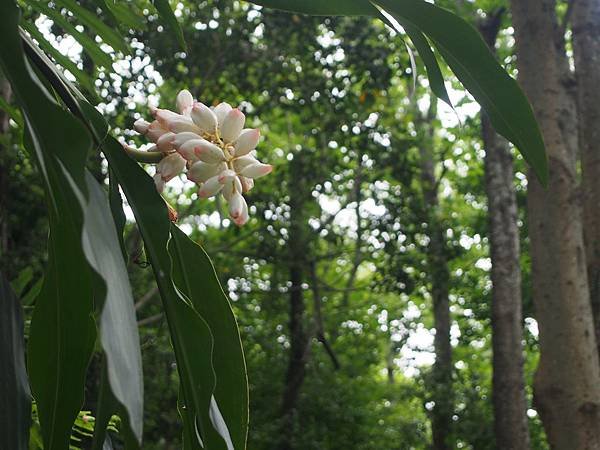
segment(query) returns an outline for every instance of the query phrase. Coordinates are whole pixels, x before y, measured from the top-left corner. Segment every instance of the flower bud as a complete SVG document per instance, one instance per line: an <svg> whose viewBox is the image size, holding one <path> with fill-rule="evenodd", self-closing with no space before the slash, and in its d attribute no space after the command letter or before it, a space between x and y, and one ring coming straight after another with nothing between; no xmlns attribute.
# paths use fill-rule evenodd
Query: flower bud
<svg viewBox="0 0 600 450"><path fill-rule="evenodd" d="M209 163L217 163L225 160L225 156L223 152L219 147L212 143L202 139L203 140L195 141L197 140L188 141L185 145L189 144L190 142L194 142L194 153L199 160Z"/></svg>
<svg viewBox="0 0 600 450"><path fill-rule="evenodd" d="M159 137L156 143L157 149L162 152L168 152L174 149L173 142L176 136L173 132L167 132Z"/></svg>
<svg viewBox="0 0 600 450"><path fill-rule="evenodd" d="M238 220L243 213L244 207L247 211L247 205L244 198L240 192L234 192L231 197L229 201L229 213L231 217L234 221Z"/></svg>
<svg viewBox="0 0 600 450"><path fill-rule="evenodd" d="M233 166L235 170L239 173L247 166L260 163L257 159L250 155L249 155L244 156L239 158L236 158L233 162Z"/></svg>
<svg viewBox="0 0 600 450"><path fill-rule="evenodd" d="M220 173L218 178L220 183L224 184L229 181L231 181L237 176L235 171L228 169L226 169Z"/></svg>
<svg viewBox="0 0 600 450"><path fill-rule="evenodd" d="M180 113L185 115L189 115L191 109L194 101L192 94L187 90L181 90L177 96L176 103L177 109Z"/></svg>
<svg viewBox="0 0 600 450"><path fill-rule="evenodd" d="M224 197L227 201L229 201L234 192L242 192L243 187L238 176L232 180L225 183L223 187L222 193Z"/></svg>
<svg viewBox="0 0 600 450"><path fill-rule="evenodd" d="M150 123L145 120L140 118L134 122L134 128L138 133L142 134L146 134L150 125Z"/></svg>
<svg viewBox="0 0 600 450"><path fill-rule="evenodd" d="M146 135L149 140L153 142L157 142L158 138L164 134L168 132L168 131L159 121L155 120L149 126L147 130Z"/></svg>
<svg viewBox="0 0 600 450"><path fill-rule="evenodd" d="M186 163L185 159L181 157L178 153L172 153L165 157L158 163L157 167L157 171L165 182L169 181L174 177L182 172L185 168Z"/></svg>
<svg viewBox="0 0 600 450"><path fill-rule="evenodd" d="M197 161L192 165L187 173L187 178L192 181L198 184L202 183L206 181L210 178L220 174L226 167L226 163L216 164L209 164L201 161Z"/></svg>
<svg viewBox="0 0 600 450"><path fill-rule="evenodd" d="M235 144L235 156L240 157L246 155L250 152L255 149L258 144L260 136L260 131L257 129L246 129L242 131Z"/></svg>
<svg viewBox="0 0 600 450"><path fill-rule="evenodd" d="M222 102L212 109L217 119L218 124L219 128L219 132L221 131L221 127L223 123L226 116L232 109L231 105L225 102Z"/></svg>
<svg viewBox="0 0 600 450"><path fill-rule="evenodd" d="M193 139L202 139L202 137L196 133L188 131L184 132L176 133L176 136L173 142L174 147L177 148L184 144L186 142Z"/></svg>
<svg viewBox="0 0 600 450"><path fill-rule="evenodd" d="M224 185L218 182L218 176L213 176L206 181L200 188L198 193L199 197L204 198L212 197L221 191Z"/></svg>
<svg viewBox="0 0 600 450"><path fill-rule="evenodd" d="M236 218L233 218L234 223L238 226L243 226L248 221L249 217L248 211L248 207L246 202L240 194L240 197L242 197L242 209L241 211Z"/></svg>
<svg viewBox="0 0 600 450"><path fill-rule="evenodd" d="M217 117L213 111L208 107L202 103L196 102L193 107L191 111L191 117L195 124L203 131L214 135L216 133L218 124Z"/></svg>
<svg viewBox="0 0 600 450"><path fill-rule="evenodd" d="M232 143L239 137L242 130L244 126L245 118L244 114L240 110L236 108L228 112L224 119L222 123L221 130L221 136L223 140L227 143Z"/></svg>
<svg viewBox="0 0 600 450"><path fill-rule="evenodd" d="M201 133L201 131L191 120L184 116L179 116L168 121L168 129L175 133L189 132L193 132L197 134Z"/></svg>
<svg viewBox="0 0 600 450"><path fill-rule="evenodd" d="M239 178L241 186L242 186L242 192L245 193L251 190L254 186L254 179L241 176Z"/></svg>
<svg viewBox="0 0 600 450"><path fill-rule="evenodd" d="M259 163L249 165L240 171L240 175L245 177L252 178L256 179L266 175L272 172L273 168L271 165Z"/></svg>

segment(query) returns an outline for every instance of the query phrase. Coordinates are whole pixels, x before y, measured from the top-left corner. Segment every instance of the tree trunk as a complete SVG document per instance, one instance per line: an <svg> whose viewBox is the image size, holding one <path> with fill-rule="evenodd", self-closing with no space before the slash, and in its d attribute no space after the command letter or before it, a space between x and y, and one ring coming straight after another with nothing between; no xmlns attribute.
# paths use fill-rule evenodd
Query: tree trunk
<svg viewBox="0 0 600 450"><path fill-rule="evenodd" d="M307 262L307 238L306 221L304 217L306 191L303 176L302 156L298 156L290 164L292 186L296 187L290 193L290 230L288 244L289 253L288 253L290 284L289 335L290 345L288 365L284 383L284 388L280 414L281 420L279 450L291 450L296 448L294 442L297 431L295 422L299 396L306 373L306 364L309 356L310 338L304 327L304 319L305 307L303 291L303 283L305 274L303 269Z"/></svg>
<svg viewBox="0 0 600 450"><path fill-rule="evenodd" d="M600 344L600 2L596 0L577 0L573 2L572 11L573 44L578 97L579 131L583 178L584 206L584 233L590 294L594 316L597 344Z"/></svg>
<svg viewBox="0 0 600 450"><path fill-rule="evenodd" d="M554 0L511 0L518 58L519 78L531 101L545 141L549 159L550 179L548 189L543 188L533 175L529 175L528 208L531 245L533 298L539 325L541 355L534 383L534 399L552 448L570 450L600 448L600 373L588 286L580 201L578 192L576 166L577 132L574 103L569 92L571 84L563 37L557 31Z"/></svg>
<svg viewBox="0 0 600 450"><path fill-rule="evenodd" d="M492 265L491 274L492 286L493 403L494 413L494 430L497 448L509 450L526 450L530 447L523 366L524 362L522 345L523 335L519 230L517 223L517 204L513 181L513 163L508 142L495 132L487 115L483 111L481 115L482 138L485 150L485 176L488 211L490 250ZM480 31L489 47L493 50L501 22L502 10L489 15L485 22L479 25Z"/></svg>
<svg viewBox="0 0 600 450"><path fill-rule="evenodd" d="M427 134L423 144L420 148L421 181L425 206L427 213L427 232L429 239L427 250L427 258L433 308L435 332L434 345L436 360L433 368L431 389L434 406L431 412L432 421L433 449L438 450L449 450L455 447L450 443L451 437L453 406L452 383L452 360L450 340L449 281L449 273L443 225L439 217L438 185L435 174L433 127L429 123L436 117L435 104L432 102L427 119L427 123L423 125Z"/></svg>

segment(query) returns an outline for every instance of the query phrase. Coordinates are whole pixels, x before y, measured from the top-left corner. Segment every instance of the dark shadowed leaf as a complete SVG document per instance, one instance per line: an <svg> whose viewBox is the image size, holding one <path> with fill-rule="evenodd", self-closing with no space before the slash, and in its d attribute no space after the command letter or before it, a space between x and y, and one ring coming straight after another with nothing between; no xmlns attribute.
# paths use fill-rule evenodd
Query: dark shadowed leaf
<svg viewBox="0 0 600 450"><path fill-rule="evenodd" d="M168 0L154 0L154 5L158 12L162 20L165 25L175 36L181 48L185 51L187 47L181 27L175 16L171 7Z"/></svg>
<svg viewBox="0 0 600 450"><path fill-rule="evenodd" d="M0 367L0 397L2 401L2 408L0 408L0 449L25 450L29 449L29 429L31 418L31 399L25 364L25 349L22 310L18 299L7 280L0 273L0 359L2 363Z"/></svg>
<svg viewBox="0 0 600 450"><path fill-rule="evenodd" d="M252 2L262 6L293 12L316 15L373 15L372 6L368 0L272 0L258 0Z"/></svg>

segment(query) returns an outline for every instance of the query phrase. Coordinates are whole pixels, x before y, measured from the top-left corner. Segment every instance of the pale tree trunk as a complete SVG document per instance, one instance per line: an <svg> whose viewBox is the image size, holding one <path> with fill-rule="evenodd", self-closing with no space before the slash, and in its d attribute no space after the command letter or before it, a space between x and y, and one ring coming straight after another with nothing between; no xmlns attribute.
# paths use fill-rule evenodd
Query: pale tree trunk
<svg viewBox="0 0 600 450"><path fill-rule="evenodd" d="M543 134L549 158L550 178L548 189L544 189L533 175L529 176L528 201L528 216L531 245L533 298L539 325L541 355L534 383L534 399L552 448L561 450L600 449L600 373L588 286L580 201L576 174L577 132L574 103L569 92L571 84L563 38L557 31L554 0L511 0L516 41L520 81L531 101Z"/></svg>
<svg viewBox="0 0 600 450"><path fill-rule="evenodd" d="M524 363L522 343L523 336L519 230L517 223L517 203L514 187L513 161L507 141L496 133L487 115L483 111L481 117L482 137L485 150L485 176L488 205L489 239L492 264L491 274L492 286L493 403L494 413L494 431L497 448L509 450L528 450L530 443L528 428L527 407L523 367ZM480 31L489 47L493 50L500 25L503 11L497 11L480 24Z"/></svg>
<svg viewBox="0 0 600 450"><path fill-rule="evenodd" d="M577 85L581 157L582 163L584 202L584 233L590 294L594 316L597 343L600 345L600 0L572 0L572 18L573 44Z"/></svg>
<svg viewBox="0 0 600 450"><path fill-rule="evenodd" d="M438 191L438 185L435 173L435 166L433 130L431 123L436 117L435 105L433 101L427 116L427 122L420 125L425 131L424 141L420 148L421 179L423 195L427 216L427 233L429 240L427 251L427 264L432 296L434 323L435 329L434 346L436 359L433 367L431 388L432 398L435 404L431 412L433 446L434 450L449 450L454 447L451 442L453 406L452 383L452 354L450 341L449 274L444 228L440 218Z"/></svg>

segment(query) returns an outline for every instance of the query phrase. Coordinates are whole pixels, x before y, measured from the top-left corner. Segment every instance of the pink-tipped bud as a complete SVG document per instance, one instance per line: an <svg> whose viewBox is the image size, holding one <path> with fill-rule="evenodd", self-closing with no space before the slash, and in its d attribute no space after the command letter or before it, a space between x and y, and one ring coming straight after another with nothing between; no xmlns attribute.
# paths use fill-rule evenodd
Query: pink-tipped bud
<svg viewBox="0 0 600 450"><path fill-rule="evenodd" d="M198 134L201 133L201 130L193 124L193 122L188 118L184 116L180 116L174 119L173 119L168 122L168 129L174 133L191 132Z"/></svg>
<svg viewBox="0 0 600 450"><path fill-rule="evenodd" d="M227 169L221 172L218 177L220 184L224 184L229 181L233 181L233 179L237 176L235 172L233 170Z"/></svg>
<svg viewBox="0 0 600 450"><path fill-rule="evenodd" d="M168 127L168 124L172 121L182 117L182 116L169 110L163 109L156 109L154 115L156 119L160 122L166 127Z"/></svg>
<svg viewBox="0 0 600 450"><path fill-rule="evenodd" d="M172 151L174 147L173 142L176 136L173 132L167 132L159 137L156 143L157 149L162 152L168 152Z"/></svg>
<svg viewBox="0 0 600 450"><path fill-rule="evenodd" d="M240 192L234 192L229 201L229 213L231 217L234 221L238 220L243 213L245 208L247 210L247 205L244 198Z"/></svg>
<svg viewBox="0 0 600 450"><path fill-rule="evenodd" d="M222 150L217 146L205 140L195 141L187 141L195 143L194 152L197 158L202 161L214 164L225 160L225 156Z"/></svg>
<svg viewBox="0 0 600 450"><path fill-rule="evenodd" d="M260 163L257 159L250 155L249 155L244 156L239 158L236 158L233 162L234 169L239 173L240 172L247 166Z"/></svg>
<svg viewBox="0 0 600 450"><path fill-rule="evenodd" d="M249 165L239 172L242 176L255 179L266 175L272 172L273 168L272 166L267 164L258 163L256 164Z"/></svg>
<svg viewBox="0 0 600 450"><path fill-rule="evenodd" d="M242 130L244 126L245 120L245 116L238 108L230 110L227 114L224 119L220 130L222 139L227 143L231 143L238 139Z"/></svg>
<svg viewBox="0 0 600 450"><path fill-rule="evenodd" d="M233 216L232 218L234 222L237 226L243 226L248 220L249 219L248 208L246 201L244 201L242 196L243 203L242 204L242 211L234 218Z"/></svg>
<svg viewBox="0 0 600 450"><path fill-rule="evenodd" d="M250 191L254 186L254 180L250 178L244 177L239 177L240 183L242 187L242 192L245 193Z"/></svg>
<svg viewBox="0 0 600 450"><path fill-rule="evenodd" d="M246 129L242 131L235 144L235 156L240 157L246 155L256 148L258 144L260 136L260 131L257 129Z"/></svg>
<svg viewBox="0 0 600 450"><path fill-rule="evenodd" d="M177 133L175 138L173 142L174 147L177 148L184 144L186 142L190 140L196 139L197 140L202 139L202 137L196 133L187 131L183 132Z"/></svg>
<svg viewBox="0 0 600 450"><path fill-rule="evenodd" d="M140 118L134 122L134 128L138 133L142 134L146 134L150 125L150 123L145 120Z"/></svg>
<svg viewBox="0 0 600 450"><path fill-rule="evenodd" d="M217 194L222 190L223 186L218 180L218 175L210 178L203 184L201 186L198 193L199 197L204 198L208 198L213 196Z"/></svg>
<svg viewBox="0 0 600 450"><path fill-rule="evenodd" d="M155 120L149 126L147 130L146 135L149 140L156 143L158 139L164 134L168 132L168 131L159 121Z"/></svg>
<svg viewBox="0 0 600 450"><path fill-rule="evenodd" d="M185 169L186 161L177 153L172 153L165 157L158 163L157 168L157 173L160 173L162 179L166 182L170 181L172 178L179 174Z"/></svg>
<svg viewBox="0 0 600 450"><path fill-rule="evenodd" d="M222 192L223 195L226 200L229 201L234 192L242 192L242 185L238 176L231 181L225 183Z"/></svg>
<svg viewBox="0 0 600 450"><path fill-rule="evenodd" d="M232 109L231 105L225 102L221 102L223 103L220 103L212 109L216 117L218 122L219 130L219 132L226 116Z"/></svg>
<svg viewBox="0 0 600 450"><path fill-rule="evenodd" d="M187 178L192 181L198 184L205 182L210 178L215 176L222 172L226 167L226 163L218 164L208 164L202 161L198 161L193 163L187 173Z"/></svg>
<svg viewBox="0 0 600 450"><path fill-rule="evenodd" d="M203 131L211 134L215 134L217 129L218 123L217 118L214 112L207 106L200 102L196 102L193 106L191 113L191 117L196 126L197 126Z"/></svg>
<svg viewBox="0 0 600 450"><path fill-rule="evenodd" d="M176 101L177 110L181 113L179 114L189 115L191 109L194 102L192 94L187 90L183 90L178 93Z"/></svg>

